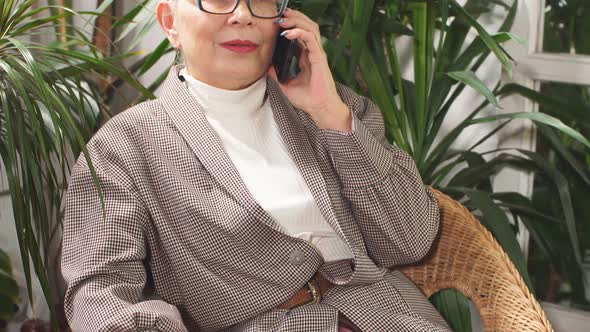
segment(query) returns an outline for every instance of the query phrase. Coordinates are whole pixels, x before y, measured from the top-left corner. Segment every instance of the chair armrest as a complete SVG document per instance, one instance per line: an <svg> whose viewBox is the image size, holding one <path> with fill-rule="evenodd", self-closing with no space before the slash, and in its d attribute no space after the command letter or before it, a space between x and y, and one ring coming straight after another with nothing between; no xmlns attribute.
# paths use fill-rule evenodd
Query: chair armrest
<svg viewBox="0 0 590 332"><path fill-rule="evenodd" d="M530 292L511 261L490 233L464 206L439 191L433 190L438 200L441 215L439 234L426 258L417 264L401 268L402 272L421 288L427 298L441 289L456 289L472 300L479 312L485 331L554 331L539 304Z"/></svg>

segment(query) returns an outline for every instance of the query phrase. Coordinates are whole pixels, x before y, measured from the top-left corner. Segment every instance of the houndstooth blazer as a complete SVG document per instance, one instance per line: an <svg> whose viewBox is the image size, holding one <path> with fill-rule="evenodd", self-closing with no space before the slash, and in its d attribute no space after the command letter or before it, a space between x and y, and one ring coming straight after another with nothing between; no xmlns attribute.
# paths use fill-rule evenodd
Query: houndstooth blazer
<svg viewBox="0 0 590 332"><path fill-rule="evenodd" d="M86 159L81 155L72 171L66 196L63 229L62 273L67 285L64 303L67 318L73 331L337 331L338 312L343 313L363 331L448 331L446 324L417 288L393 267L418 261L426 255L437 233L439 213L435 198L423 184L412 159L404 152L386 142L382 115L374 103L339 84L340 97L353 112L355 131L351 133L318 129L307 113L292 107L274 80L268 78L267 90L276 124L290 154L310 189L324 217L349 246L354 255L353 263L324 263L319 252L308 242L283 233L277 222L256 201L246 187L199 105L179 78L180 66L174 66L163 84L159 98L133 107L112 118L94 135L87 146L104 197L104 212ZM337 285L328 292L322 302L288 310L274 308L296 293L317 270Z"/></svg>

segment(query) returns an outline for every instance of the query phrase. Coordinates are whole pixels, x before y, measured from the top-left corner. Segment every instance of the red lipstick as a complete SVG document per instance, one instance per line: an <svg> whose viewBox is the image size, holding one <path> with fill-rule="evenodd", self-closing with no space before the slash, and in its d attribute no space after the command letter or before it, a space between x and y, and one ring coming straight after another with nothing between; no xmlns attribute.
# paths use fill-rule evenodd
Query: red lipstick
<svg viewBox="0 0 590 332"><path fill-rule="evenodd" d="M231 51L238 53L247 53L255 51L258 47L259 45L251 41L247 40L236 40L238 39L234 40L227 41L219 45Z"/></svg>

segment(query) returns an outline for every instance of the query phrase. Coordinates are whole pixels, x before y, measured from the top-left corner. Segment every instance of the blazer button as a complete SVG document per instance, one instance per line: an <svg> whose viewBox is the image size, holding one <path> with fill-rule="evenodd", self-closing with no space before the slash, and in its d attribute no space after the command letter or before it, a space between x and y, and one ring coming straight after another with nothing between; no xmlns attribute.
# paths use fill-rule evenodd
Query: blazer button
<svg viewBox="0 0 590 332"><path fill-rule="evenodd" d="M305 256L303 252L299 251L294 251L290 253L289 258L290 263L291 263L294 265L301 265L305 260Z"/></svg>

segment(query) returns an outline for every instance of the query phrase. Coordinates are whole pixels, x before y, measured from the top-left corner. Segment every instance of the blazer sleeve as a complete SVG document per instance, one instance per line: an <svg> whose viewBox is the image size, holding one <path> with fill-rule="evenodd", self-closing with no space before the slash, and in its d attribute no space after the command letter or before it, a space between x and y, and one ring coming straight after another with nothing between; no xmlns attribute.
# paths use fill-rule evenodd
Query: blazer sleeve
<svg viewBox="0 0 590 332"><path fill-rule="evenodd" d="M146 248L144 236L144 229L149 217L147 211L130 189L130 184L120 180L120 170L110 164L97 148L89 145L88 147L104 197L104 218L98 195L85 159L82 155L73 169L66 196L64 220L63 224L62 273L67 285L64 301L66 315L72 331L187 331L177 308L161 300L140 301L142 292L146 283L146 272L143 261L146 257Z"/></svg>
<svg viewBox="0 0 590 332"><path fill-rule="evenodd" d="M358 95L346 87L339 85L338 89L343 100L352 111L353 131L349 133L326 129L320 130L323 134L332 163L341 181L343 195L350 203L356 221L360 227L369 255L378 265L389 268L394 266L412 263L420 260L427 254L438 232L439 220L439 210L435 196L423 183L413 159L401 149L387 142L383 119L380 109L370 99Z"/></svg>

